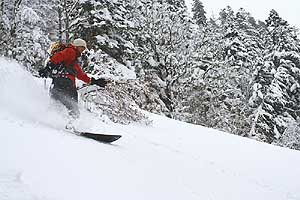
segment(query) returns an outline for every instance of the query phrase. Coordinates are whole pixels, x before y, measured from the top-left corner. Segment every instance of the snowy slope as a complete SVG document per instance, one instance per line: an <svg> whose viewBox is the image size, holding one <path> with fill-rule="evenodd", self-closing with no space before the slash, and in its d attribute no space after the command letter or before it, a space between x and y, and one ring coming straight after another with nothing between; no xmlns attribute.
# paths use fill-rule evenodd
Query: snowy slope
<svg viewBox="0 0 300 200"><path fill-rule="evenodd" d="M64 115L56 112L51 108L47 94L39 81L35 80L18 65L0 58L0 73L6 75L0 77L0 200L61 200L136 199L209 200L260 200L270 199L275 200L300 200L300 152L281 148L232 135L150 114L153 124L149 126L135 124L126 126L110 123L99 122L90 114L83 111L78 123L83 128L89 128L94 131L123 134L123 137L112 145L103 144L58 130L65 124Z"/></svg>

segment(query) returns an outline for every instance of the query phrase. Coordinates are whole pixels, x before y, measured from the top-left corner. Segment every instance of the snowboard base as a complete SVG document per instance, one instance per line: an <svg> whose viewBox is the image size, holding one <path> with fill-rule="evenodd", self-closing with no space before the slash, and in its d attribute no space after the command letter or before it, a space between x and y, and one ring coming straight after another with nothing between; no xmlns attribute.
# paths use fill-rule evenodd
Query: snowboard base
<svg viewBox="0 0 300 200"><path fill-rule="evenodd" d="M121 138L123 136L119 135L102 134L86 132L75 131L75 134L83 137L88 138L95 140L99 142L106 143L111 143Z"/></svg>

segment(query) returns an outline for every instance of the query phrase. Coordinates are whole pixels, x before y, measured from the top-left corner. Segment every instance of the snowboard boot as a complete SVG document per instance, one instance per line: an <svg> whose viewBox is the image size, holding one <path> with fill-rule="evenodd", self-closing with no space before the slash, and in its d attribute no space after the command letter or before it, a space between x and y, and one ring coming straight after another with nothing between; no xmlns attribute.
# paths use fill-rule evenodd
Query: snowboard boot
<svg viewBox="0 0 300 200"><path fill-rule="evenodd" d="M74 125L75 119L73 118L71 119L70 119L68 123L65 125L65 129L68 131L73 132L75 132L75 128Z"/></svg>

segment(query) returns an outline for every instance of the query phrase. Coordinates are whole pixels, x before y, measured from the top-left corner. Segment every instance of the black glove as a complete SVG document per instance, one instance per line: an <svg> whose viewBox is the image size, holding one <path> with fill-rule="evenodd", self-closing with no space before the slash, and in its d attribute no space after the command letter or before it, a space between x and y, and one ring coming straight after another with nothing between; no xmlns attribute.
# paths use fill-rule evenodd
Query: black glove
<svg viewBox="0 0 300 200"><path fill-rule="evenodd" d="M44 68L41 68L38 72L40 77L45 78L51 77L53 69L55 68L55 65L51 62L49 61Z"/></svg>
<svg viewBox="0 0 300 200"><path fill-rule="evenodd" d="M93 84L100 86L101 87L105 87L108 82L108 81L103 78L96 79L92 78L91 79L91 85L95 85Z"/></svg>
<svg viewBox="0 0 300 200"><path fill-rule="evenodd" d="M38 72L40 77L45 78L49 77L50 73L49 75L49 70L46 68L41 68Z"/></svg>
<svg viewBox="0 0 300 200"><path fill-rule="evenodd" d="M52 78L53 76L58 74L64 70L64 68L62 63L56 64L58 65L53 64L50 60L48 63L47 61L46 67L43 68L39 70L39 73L40 77L45 78ZM71 72L67 71L68 72L71 74L71 73L75 73L71 71L69 71Z"/></svg>

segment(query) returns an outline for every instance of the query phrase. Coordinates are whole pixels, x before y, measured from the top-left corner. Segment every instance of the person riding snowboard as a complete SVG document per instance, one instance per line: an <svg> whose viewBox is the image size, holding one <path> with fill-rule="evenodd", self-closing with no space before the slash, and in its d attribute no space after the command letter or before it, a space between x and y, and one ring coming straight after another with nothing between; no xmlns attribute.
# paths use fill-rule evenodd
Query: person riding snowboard
<svg viewBox="0 0 300 200"><path fill-rule="evenodd" d="M42 77L52 77L52 84L50 88L50 94L51 98L60 102L68 109L70 115L74 120L78 118L80 114L78 106L78 94L75 80L77 78L89 84L95 84L101 87L106 87L107 81L102 78L98 79L90 78L81 68L78 63L78 59L81 55L83 51L87 50L87 45L85 41L79 38L74 40L72 44L68 44L64 49L52 55L46 65L46 68L39 71L39 75ZM66 128L70 128L67 124ZM52 72L55 71L55 74Z"/></svg>

